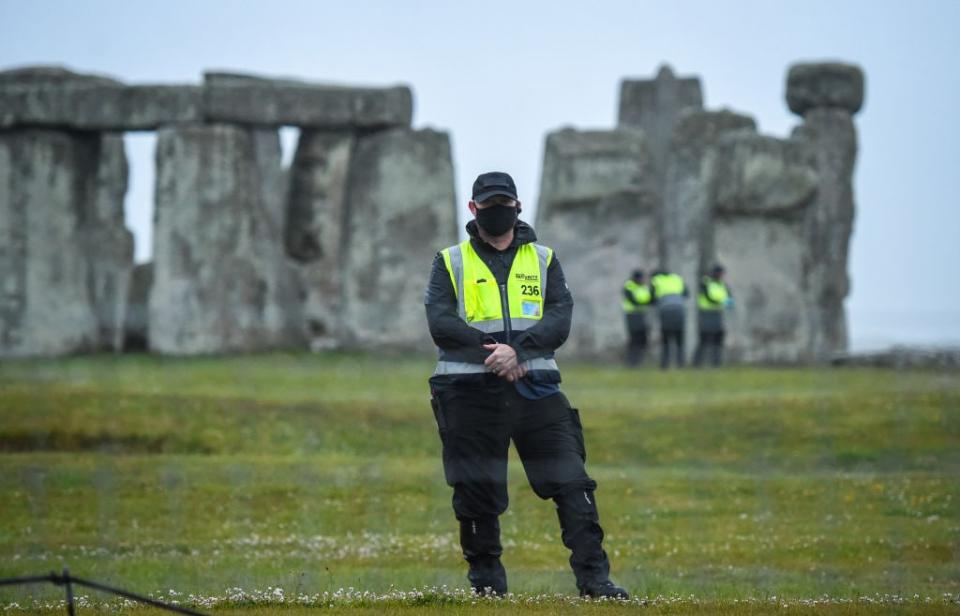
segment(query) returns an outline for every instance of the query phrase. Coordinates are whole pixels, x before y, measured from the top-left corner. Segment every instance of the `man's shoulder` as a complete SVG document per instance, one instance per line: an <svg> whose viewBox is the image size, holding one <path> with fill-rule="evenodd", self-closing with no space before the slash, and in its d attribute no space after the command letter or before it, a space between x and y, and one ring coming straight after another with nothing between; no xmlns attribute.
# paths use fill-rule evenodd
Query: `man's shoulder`
<svg viewBox="0 0 960 616"><path fill-rule="evenodd" d="M464 241L460 241L454 244L445 247L439 250L435 255L442 257L443 253L453 251L451 250L460 249L464 244L469 242L469 239Z"/></svg>
<svg viewBox="0 0 960 616"><path fill-rule="evenodd" d="M544 244L537 242L530 242L524 245L529 246L533 248L538 252L544 252L552 256L555 252L553 248Z"/></svg>

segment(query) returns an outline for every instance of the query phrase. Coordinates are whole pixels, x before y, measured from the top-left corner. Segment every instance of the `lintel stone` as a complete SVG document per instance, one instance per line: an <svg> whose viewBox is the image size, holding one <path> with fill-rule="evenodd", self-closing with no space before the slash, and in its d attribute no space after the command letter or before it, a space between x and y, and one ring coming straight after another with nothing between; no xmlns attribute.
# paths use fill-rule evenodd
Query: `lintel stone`
<svg viewBox="0 0 960 616"><path fill-rule="evenodd" d="M273 79L241 74L219 73L206 73L204 77L204 97L205 117L207 121L273 126L290 125L313 128L341 128L380 129L392 127L410 127L413 103L411 89L406 86L379 88L366 88L308 83L289 79Z"/></svg>
<svg viewBox="0 0 960 616"><path fill-rule="evenodd" d="M60 67L45 66L22 68L0 72L0 128L33 127L99 131L155 130L163 126L205 123L228 123L266 127L293 125L307 128L372 130L411 126L413 105L411 89L406 86L376 88L317 84L287 79L273 79L241 74L206 73L203 85L127 85L104 76L79 74Z"/></svg>
<svg viewBox="0 0 960 616"><path fill-rule="evenodd" d="M6 86L0 86L0 129L18 126L49 127L97 131L154 130L163 125L194 123L202 120L202 99L200 87L183 85L142 85L126 86L121 84L70 82L63 83L47 82Z"/></svg>

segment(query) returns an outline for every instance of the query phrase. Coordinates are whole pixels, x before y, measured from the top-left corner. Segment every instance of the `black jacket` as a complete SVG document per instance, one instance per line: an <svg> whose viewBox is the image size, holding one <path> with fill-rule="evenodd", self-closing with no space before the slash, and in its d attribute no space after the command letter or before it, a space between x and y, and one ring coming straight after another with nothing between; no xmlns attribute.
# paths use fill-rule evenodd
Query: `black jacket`
<svg viewBox="0 0 960 616"><path fill-rule="evenodd" d="M449 360L476 363L482 363L490 353L481 345L492 342L507 343L515 349L520 362L539 357L549 357L565 342L570 331L573 301L555 252L547 270L547 279L544 285L544 310L540 321L525 331L512 332L510 340L498 339L504 336L492 336L470 326L458 315L456 295L442 256L439 252L434 259L425 297L426 314L430 332L435 344L445 351ZM506 284L518 246L537 241L533 228L519 220L514 228L514 241L502 253L479 238L476 221L470 221L466 226L473 247L495 277L498 284Z"/></svg>

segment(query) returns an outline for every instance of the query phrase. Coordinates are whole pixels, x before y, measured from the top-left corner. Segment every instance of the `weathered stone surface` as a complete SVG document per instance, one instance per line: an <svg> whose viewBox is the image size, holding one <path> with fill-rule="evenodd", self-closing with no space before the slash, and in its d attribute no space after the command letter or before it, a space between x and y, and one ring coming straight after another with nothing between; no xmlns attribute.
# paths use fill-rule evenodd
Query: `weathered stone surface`
<svg viewBox="0 0 960 616"><path fill-rule="evenodd" d="M97 135L78 135L46 130L0 131L0 357L51 356L91 350L110 345L118 328L114 320L119 312L117 293L129 266L130 234L123 228L122 197L127 177L121 144L107 138L105 143Z"/></svg>
<svg viewBox="0 0 960 616"><path fill-rule="evenodd" d="M736 309L727 315L729 357L733 360L756 362L792 362L811 359L809 345L812 334L812 318L807 308L806 277L809 255L805 231L806 213L819 185L812 148L805 141L780 139L742 132L722 136L718 142L714 169L712 241L716 255L707 255L710 260L717 259L727 267L729 282L737 300Z"/></svg>
<svg viewBox="0 0 960 616"><path fill-rule="evenodd" d="M0 72L0 128L19 126L52 127L71 129L104 131L151 130L165 124L200 121L202 117L200 89L192 86L143 85L129 86L106 76L79 73L57 66L34 66Z"/></svg>
<svg viewBox="0 0 960 616"><path fill-rule="evenodd" d="M712 111L686 111L681 114L675 127L671 140L671 150L678 155L699 158L707 150L715 146L723 135L737 131L746 132L756 132L756 124L752 117L726 109Z"/></svg>
<svg viewBox="0 0 960 616"><path fill-rule="evenodd" d="M800 115L804 115L811 109L825 107L842 109L849 113L855 113L860 110L864 99L864 78L862 70L853 64L835 63L814 63L796 64L790 67L787 79L786 97L790 110Z"/></svg>
<svg viewBox="0 0 960 616"><path fill-rule="evenodd" d="M562 266L575 302L572 332L561 353L594 356L618 354L626 341L619 300L620 287L634 267L648 269L656 263L658 252L657 212L659 203L658 184L647 139L642 131L629 129L609 131L578 131L567 129L547 135L536 227L539 241L554 248Z"/></svg>
<svg viewBox="0 0 960 616"><path fill-rule="evenodd" d="M695 288L701 276L709 267L714 255L713 238L713 194L711 189L716 177L717 147L722 135L755 132L755 122L751 117L728 111L700 111L686 110L676 124L668 156L661 217L660 265L680 275L688 286L691 298L695 298ZM687 310L687 331L696 332L696 311L691 300ZM691 352L696 342L694 336L686 336L686 345Z"/></svg>
<svg viewBox="0 0 960 616"><path fill-rule="evenodd" d="M409 87L363 88L315 84L290 80L265 79L253 76L218 73L206 73L204 89L205 116L208 121L274 126L283 125L336 129L352 128L375 129L410 125L412 117L412 94Z"/></svg>
<svg viewBox="0 0 960 616"><path fill-rule="evenodd" d="M805 142L798 140L786 140L755 134L739 134L723 136L717 144L717 155L715 160L713 193L714 211L721 214L772 216L790 215L809 204L816 194L819 178L815 166L813 149Z"/></svg>
<svg viewBox="0 0 960 616"><path fill-rule="evenodd" d="M427 336L423 302L424 285L436 251L457 242L454 179L449 137L446 133L428 130L395 129L357 138L348 184L349 212L342 241L346 243L343 265L342 310L343 319L341 335L346 345L382 349L392 347L431 349L432 343Z"/></svg>
<svg viewBox="0 0 960 616"><path fill-rule="evenodd" d="M90 281L99 327L99 348L120 351L123 347L123 329L130 278L133 266L134 242L133 234L125 227L124 214L124 200L127 189L128 168L122 135L106 133L100 137L93 215L89 225L88 250L91 267Z"/></svg>
<svg viewBox="0 0 960 616"><path fill-rule="evenodd" d="M289 178L282 164L282 150L278 130L266 128L251 128L250 132L253 142L254 156L257 166L257 179L259 187L260 202L269 220L271 229L279 230L282 234L285 224L288 193Z"/></svg>
<svg viewBox="0 0 960 616"><path fill-rule="evenodd" d="M140 85L132 86L77 83L65 83L44 83L0 87L0 128L19 126L52 127L96 131L153 130L164 125L196 122L202 119L200 87L180 85Z"/></svg>
<svg viewBox="0 0 960 616"><path fill-rule="evenodd" d="M607 131L580 131L568 128L548 134L546 140L544 164L550 163L551 174L544 173L541 182L541 195L549 195L548 199L541 198L541 205L545 207L543 214L583 202L594 202L611 195L621 193L647 195L650 189L648 178L650 155L647 138L641 131L626 129ZM542 222L548 222L549 218L541 217Z"/></svg>
<svg viewBox="0 0 960 616"><path fill-rule="evenodd" d="M301 272L305 290L304 315L311 346L315 349L332 348L339 344L338 336L341 329L342 255L346 245L341 241L348 211L347 200L347 180L356 139L352 133L305 130L301 133L293 163L286 221L285 240L287 253L301 264Z"/></svg>
<svg viewBox="0 0 960 616"><path fill-rule="evenodd" d="M203 87L188 85L126 85L106 77L81 75L58 67L30 67L0 73L0 129L18 126L53 127L86 130L154 130L162 126L203 122L224 122L273 127L283 125L323 128L379 129L410 125L413 106L411 88L404 86L381 88L338 86L224 73L206 73Z"/></svg>
<svg viewBox="0 0 960 616"><path fill-rule="evenodd" d="M123 350L128 351L144 351L148 349L148 334L149 330L148 321L149 315L148 306L150 290L153 283L153 263L145 263L134 266L128 290L124 323L124 337Z"/></svg>
<svg viewBox="0 0 960 616"><path fill-rule="evenodd" d="M59 66L30 66L0 72L0 128L19 126L50 127L70 129L115 131L130 130L151 130L162 124L197 121L201 119L199 88L186 86L126 86L120 81L101 75L78 73Z"/></svg>
<svg viewBox="0 0 960 616"><path fill-rule="evenodd" d="M28 66L0 71L0 87L24 86L61 85L69 83L87 85L96 85L119 86L121 82L106 76L92 74L78 73L57 65L40 65L38 66Z"/></svg>
<svg viewBox="0 0 960 616"><path fill-rule="evenodd" d="M299 285L294 268L284 256L281 228L276 225L277 215L263 197L262 170L266 164L279 168L279 145L272 161L257 159L268 150L259 145L257 131L226 125L165 128L158 133L154 280L149 299L149 342L151 350L174 354L212 353L298 346L303 343Z"/></svg>
<svg viewBox="0 0 960 616"><path fill-rule="evenodd" d="M766 218L759 216L719 216L715 223L714 230L717 256L728 272L727 279L735 299L735 308L726 314L728 356L731 361L764 362L793 362L810 359L808 349L813 326L810 312L805 309L804 270L808 255L802 216L779 218Z"/></svg>
<svg viewBox="0 0 960 616"><path fill-rule="evenodd" d="M844 301L849 291L848 260L849 245L855 210L853 194L853 173L856 160L857 144L856 130L851 116L846 110L835 108L817 108L806 112L804 125L796 133L798 139L807 140L815 152L816 168L820 180L816 196L807 211L806 231L809 262L807 273L808 309L813 316L813 335L811 345L814 358L822 361L847 348L847 331Z"/></svg>
<svg viewBox="0 0 960 616"><path fill-rule="evenodd" d="M701 110L703 106L703 97L699 77L676 77L669 65L662 65L655 79L649 80L623 80L621 83L618 127L641 128L647 135L650 149L658 175L663 173L675 125L681 113L686 109Z"/></svg>

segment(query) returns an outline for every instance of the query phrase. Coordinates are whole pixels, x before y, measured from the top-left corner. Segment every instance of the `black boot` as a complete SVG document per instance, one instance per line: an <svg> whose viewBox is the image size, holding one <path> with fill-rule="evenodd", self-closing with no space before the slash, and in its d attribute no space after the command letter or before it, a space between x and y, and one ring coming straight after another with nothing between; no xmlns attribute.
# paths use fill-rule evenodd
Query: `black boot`
<svg viewBox="0 0 960 616"><path fill-rule="evenodd" d="M575 490L554 498L561 527L562 540L565 546L571 550L570 564L576 578L577 587L581 596L598 598L603 597L626 599L630 596L624 589L612 583L609 578L609 562L606 552L602 549L603 531L599 524L599 517L592 491Z"/></svg>
<svg viewBox="0 0 960 616"><path fill-rule="evenodd" d="M468 579L475 592L480 595L505 595L507 591L506 572L500 560L502 552L499 523L496 517L460 520L460 541L465 560L469 563Z"/></svg>

